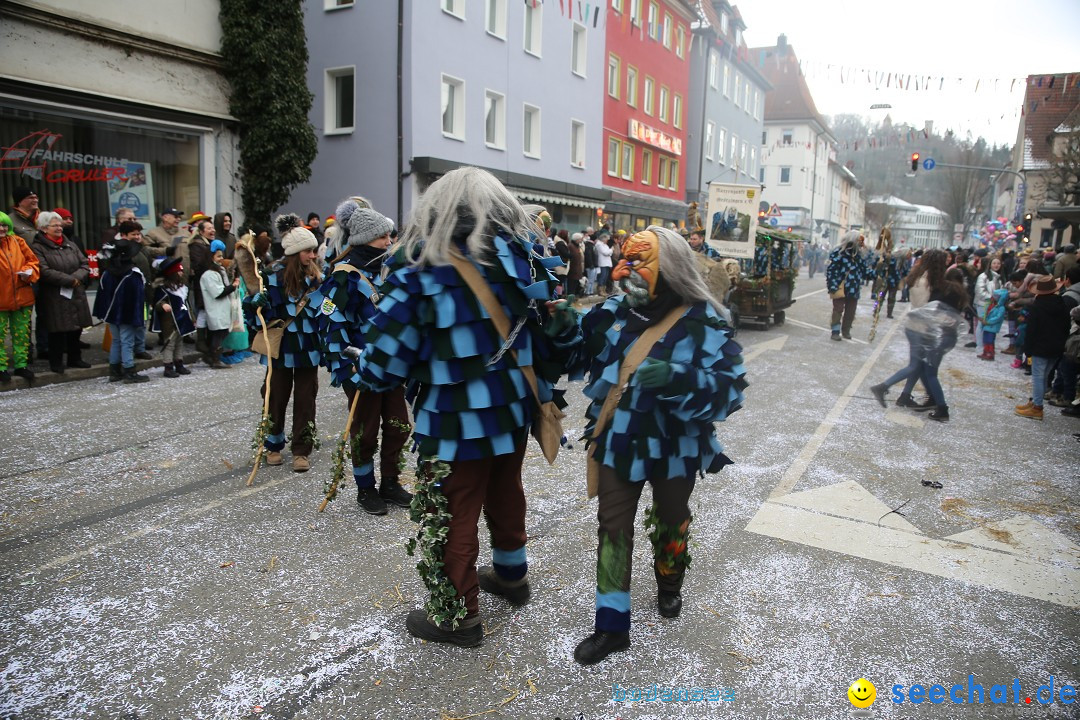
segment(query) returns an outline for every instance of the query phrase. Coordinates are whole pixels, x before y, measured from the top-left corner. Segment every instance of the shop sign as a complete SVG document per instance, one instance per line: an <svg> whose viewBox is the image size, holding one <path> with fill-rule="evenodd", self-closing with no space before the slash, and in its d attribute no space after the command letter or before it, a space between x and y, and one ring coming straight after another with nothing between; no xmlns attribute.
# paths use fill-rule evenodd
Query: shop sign
<svg viewBox="0 0 1080 720"><path fill-rule="evenodd" d="M629 122L629 137L681 157L683 141L659 130L632 118Z"/></svg>
<svg viewBox="0 0 1080 720"><path fill-rule="evenodd" d="M126 170L124 159L87 153L69 152L53 149L63 135L46 130L35 131L7 146L0 146L0 171L17 171L21 174L50 183L110 182L124 177ZM48 169L48 162L85 166L84 168Z"/></svg>

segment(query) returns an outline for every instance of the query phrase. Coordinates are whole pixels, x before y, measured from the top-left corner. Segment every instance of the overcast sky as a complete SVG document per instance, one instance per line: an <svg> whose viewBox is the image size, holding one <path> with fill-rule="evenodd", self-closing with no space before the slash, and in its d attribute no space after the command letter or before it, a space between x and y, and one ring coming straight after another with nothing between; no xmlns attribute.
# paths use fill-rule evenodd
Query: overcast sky
<svg viewBox="0 0 1080 720"><path fill-rule="evenodd" d="M750 48L775 45L778 34L784 33L807 69L807 80L819 112L829 115L850 111L878 121L889 111L894 121L922 126L925 120L933 120L935 132L949 128L1011 145L1015 140L1024 88L1020 81L1010 90L1012 78L1023 78L1030 74L1073 73L1080 79L1080 0L911 0L895 3L878 0L742 0L736 3L747 25L746 42ZM962 84L947 81L942 92L936 79L929 91L901 90L870 87L862 75L857 82L841 81L838 69L826 73L826 64L904 74L965 79ZM891 110L869 110L877 102L893 105Z"/></svg>

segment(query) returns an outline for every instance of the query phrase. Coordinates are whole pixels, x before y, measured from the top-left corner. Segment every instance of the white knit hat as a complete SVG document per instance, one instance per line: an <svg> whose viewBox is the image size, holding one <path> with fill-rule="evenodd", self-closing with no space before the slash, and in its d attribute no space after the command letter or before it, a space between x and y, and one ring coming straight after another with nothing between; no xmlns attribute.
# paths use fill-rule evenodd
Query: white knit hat
<svg viewBox="0 0 1080 720"><path fill-rule="evenodd" d="M315 250L318 246L318 242L314 235L302 225L300 217L293 213L283 215L279 215L274 222L281 237L281 243L285 256L293 255L305 250Z"/></svg>
<svg viewBox="0 0 1080 720"><path fill-rule="evenodd" d="M394 223L389 218L370 208L359 208L350 215L348 221L348 245L353 246L359 246L368 244L373 241L389 234L394 229Z"/></svg>

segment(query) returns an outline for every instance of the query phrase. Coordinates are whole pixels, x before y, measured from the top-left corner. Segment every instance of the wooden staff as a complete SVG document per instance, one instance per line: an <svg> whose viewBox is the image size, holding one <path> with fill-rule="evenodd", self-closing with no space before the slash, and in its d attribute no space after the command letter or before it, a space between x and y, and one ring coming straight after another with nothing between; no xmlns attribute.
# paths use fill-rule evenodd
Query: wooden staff
<svg viewBox="0 0 1080 720"><path fill-rule="evenodd" d="M265 389L262 415L260 419L260 428L263 421L269 414L269 407L271 388L271 381L273 365L273 357L267 357L267 373L265 377ZM248 486L252 485L256 474L260 466L265 446L265 437L258 447L253 467L246 484ZM262 307L260 304L256 309L256 315L262 327L263 338L266 349L270 349L267 327L262 311ZM259 258L255 257L256 274L259 280L259 294L264 293L263 277L260 268L261 263Z"/></svg>
<svg viewBox="0 0 1080 720"><path fill-rule="evenodd" d="M343 432L342 439L342 443L350 443L350 431L361 394L360 388L358 386L351 403L346 424ZM322 514L330 501L336 496L338 486L340 482L340 478L335 478L319 507L318 512ZM344 475L344 468L342 472L342 478ZM351 445L350 447L350 458L351 456Z"/></svg>

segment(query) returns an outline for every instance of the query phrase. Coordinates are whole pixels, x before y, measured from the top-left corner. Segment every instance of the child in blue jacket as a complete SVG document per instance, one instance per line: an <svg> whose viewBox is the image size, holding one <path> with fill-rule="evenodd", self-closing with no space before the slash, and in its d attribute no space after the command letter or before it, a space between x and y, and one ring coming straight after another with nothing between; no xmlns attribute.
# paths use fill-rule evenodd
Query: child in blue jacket
<svg viewBox="0 0 1080 720"><path fill-rule="evenodd" d="M982 327L982 341L984 348L983 353L977 356L981 359L991 361L995 360L995 351L996 337L1004 321L1006 314L1006 308L1009 292L1006 288L999 288L992 293L991 299L981 319Z"/></svg>

